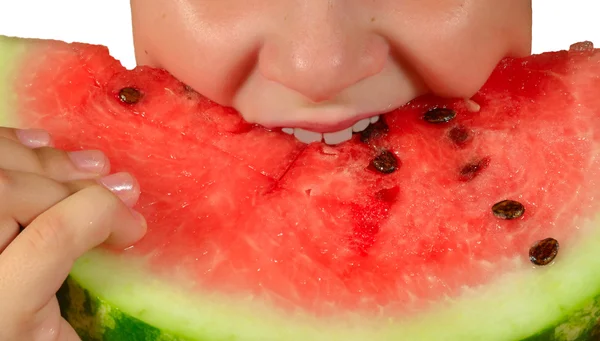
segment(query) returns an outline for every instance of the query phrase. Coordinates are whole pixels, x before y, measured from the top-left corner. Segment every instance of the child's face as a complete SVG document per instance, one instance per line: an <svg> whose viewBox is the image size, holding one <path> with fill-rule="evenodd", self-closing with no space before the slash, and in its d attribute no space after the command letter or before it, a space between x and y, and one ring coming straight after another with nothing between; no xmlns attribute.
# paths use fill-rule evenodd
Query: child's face
<svg viewBox="0 0 600 341"><path fill-rule="evenodd" d="M529 53L531 38L531 2L527 0L194 0L131 0L137 57L139 63L163 67L204 95L222 104L236 107L247 120L269 127L299 127L321 132L336 131L350 126L362 118L389 111L426 92L433 92L446 96L468 97L478 90L499 60L506 56L521 56Z"/></svg>

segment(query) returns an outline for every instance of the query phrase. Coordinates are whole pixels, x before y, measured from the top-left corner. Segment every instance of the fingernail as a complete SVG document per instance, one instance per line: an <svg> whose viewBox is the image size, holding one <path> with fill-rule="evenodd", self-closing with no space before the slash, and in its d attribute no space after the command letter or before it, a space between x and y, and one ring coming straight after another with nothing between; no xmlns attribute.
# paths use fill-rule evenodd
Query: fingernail
<svg viewBox="0 0 600 341"><path fill-rule="evenodd" d="M69 152L68 154L70 158L73 163L78 169L86 172L101 173L107 169L107 159L105 155L101 151L93 150L88 150L84 151L79 151Z"/></svg>
<svg viewBox="0 0 600 341"><path fill-rule="evenodd" d="M50 146L51 142L51 136L47 131L39 129L17 129L15 133L20 142L25 145L31 148L37 148L41 147Z"/></svg>
<svg viewBox="0 0 600 341"><path fill-rule="evenodd" d="M128 173L123 172L117 173L106 176L99 179L100 183L107 188L116 195L125 203L130 207L134 206L138 199L140 194L140 189L138 183L133 176Z"/></svg>

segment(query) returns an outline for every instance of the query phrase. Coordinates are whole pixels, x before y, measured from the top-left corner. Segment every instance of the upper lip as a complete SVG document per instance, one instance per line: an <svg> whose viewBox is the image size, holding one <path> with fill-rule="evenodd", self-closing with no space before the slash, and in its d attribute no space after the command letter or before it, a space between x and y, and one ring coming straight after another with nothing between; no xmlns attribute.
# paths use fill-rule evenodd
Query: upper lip
<svg viewBox="0 0 600 341"><path fill-rule="evenodd" d="M351 127L357 122L363 119L368 118L379 115L378 113L368 113L355 116L345 119L341 121L330 121L332 122L324 121L323 122L295 121L279 122L272 124L268 125L267 128L299 128L310 131L314 132L323 133L327 133L340 131Z"/></svg>

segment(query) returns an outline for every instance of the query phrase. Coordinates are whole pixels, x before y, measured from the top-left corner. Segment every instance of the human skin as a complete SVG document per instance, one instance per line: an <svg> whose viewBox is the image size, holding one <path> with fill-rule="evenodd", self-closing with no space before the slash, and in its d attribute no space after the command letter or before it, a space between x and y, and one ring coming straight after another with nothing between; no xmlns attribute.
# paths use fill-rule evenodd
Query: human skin
<svg viewBox="0 0 600 341"><path fill-rule="evenodd" d="M132 209L139 197L140 189L134 177L126 173L111 174L110 162L101 151L93 150L67 152L52 148L52 138L47 132L39 130L17 130L0 126L0 340L39 341L75 341L79 339L72 327L61 317L56 292L66 278L75 260L89 250L103 244L118 248L124 248L138 241L145 234L146 226L144 218Z"/></svg>
<svg viewBox="0 0 600 341"><path fill-rule="evenodd" d="M350 126L360 119L391 111L422 94L430 92L443 96L469 98L481 87L499 61L506 56L518 57L528 55L531 48L531 0L345 0L341 1L305 0L131 0L137 63L164 68L199 92L220 104L236 108L247 121L271 128L301 128L317 132L337 131Z"/></svg>

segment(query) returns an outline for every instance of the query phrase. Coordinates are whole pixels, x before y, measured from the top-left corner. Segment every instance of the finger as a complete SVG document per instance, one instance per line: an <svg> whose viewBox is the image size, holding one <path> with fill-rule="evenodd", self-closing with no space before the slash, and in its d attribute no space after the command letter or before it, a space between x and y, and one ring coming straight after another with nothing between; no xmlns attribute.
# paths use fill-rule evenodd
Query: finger
<svg viewBox="0 0 600 341"><path fill-rule="evenodd" d="M53 142L51 136L47 131L39 129L15 129L3 127L0 127L0 136L6 138L19 142L31 148L35 148L46 147L52 146Z"/></svg>
<svg viewBox="0 0 600 341"><path fill-rule="evenodd" d="M22 226L26 226L40 214L76 191L78 189L72 189L67 185L37 174L17 171L6 171L0 169L0 216L6 219L10 219L17 224Z"/></svg>
<svg viewBox="0 0 600 341"><path fill-rule="evenodd" d="M27 226L39 215L70 195L86 187L101 184L110 190L128 205L132 207L136 203L140 193L139 183L128 173L117 173L94 180L82 180L65 183L50 179L37 174L21 172L0 170L0 217L11 218L23 227Z"/></svg>
<svg viewBox="0 0 600 341"><path fill-rule="evenodd" d="M25 316L1 316L7 312L0 311L0 321L11 321L10 329L4 328L0 332L0 340L33 340L40 341L44 340L49 341L81 341L74 329L69 324L61 315L58 299L54 296L33 316L29 315ZM1 334L5 331L6 336Z"/></svg>
<svg viewBox="0 0 600 341"><path fill-rule="evenodd" d="M108 190L100 186L90 186L68 197L40 215L9 245L0 257L0 294L0 301L16 313L33 313L42 308L56 292L67 276L75 260L87 251L104 243L117 247L125 247L134 243L142 237L146 228L145 219L138 213L133 211Z"/></svg>
<svg viewBox="0 0 600 341"><path fill-rule="evenodd" d="M11 220L5 223L0 225L0 255L4 251L9 244L16 238L20 231L20 225Z"/></svg>
<svg viewBox="0 0 600 341"><path fill-rule="evenodd" d="M56 296L52 296L47 304L43 307L40 310L36 316L29 316L20 321L15 321L20 327L21 331L16 333L19 335L31 335L32 340L40 341L44 340L51 341L81 341L75 331L61 315L59 304Z"/></svg>
<svg viewBox="0 0 600 341"><path fill-rule="evenodd" d="M11 219L4 223L0 223L0 255L4 251L9 244L14 240L20 231L20 225Z"/></svg>
<svg viewBox="0 0 600 341"><path fill-rule="evenodd" d="M4 127L0 127L0 137L10 141L5 144L4 148L0 148L1 155L12 155L4 161L5 164L0 163L0 168L27 171L38 173L43 173L48 176L61 181L66 181L108 174L110 170L110 162L102 152L95 150L66 152L50 148L53 144L51 136L47 131L39 129L16 129ZM5 153L7 148L16 148L22 152L18 153L12 149L10 153ZM36 154L39 160L35 160ZM29 147L24 149L21 147Z"/></svg>
<svg viewBox="0 0 600 341"><path fill-rule="evenodd" d="M81 341L81 339L71 325L63 318L61 318L60 326L59 331L59 335L56 339L56 340L61 341Z"/></svg>
<svg viewBox="0 0 600 341"><path fill-rule="evenodd" d="M10 156L0 158L0 168L41 174L60 181L65 181L91 178L108 174L110 170L110 164L107 158L101 151L93 150L67 152L49 147L44 147L33 149L29 148L18 141L8 138L0 137L0 155Z"/></svg>

